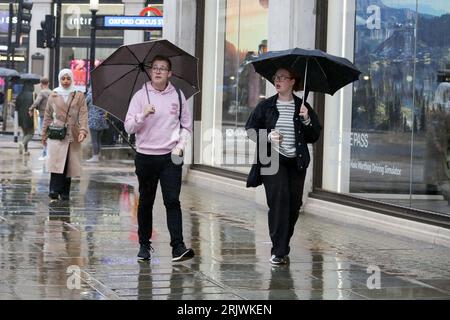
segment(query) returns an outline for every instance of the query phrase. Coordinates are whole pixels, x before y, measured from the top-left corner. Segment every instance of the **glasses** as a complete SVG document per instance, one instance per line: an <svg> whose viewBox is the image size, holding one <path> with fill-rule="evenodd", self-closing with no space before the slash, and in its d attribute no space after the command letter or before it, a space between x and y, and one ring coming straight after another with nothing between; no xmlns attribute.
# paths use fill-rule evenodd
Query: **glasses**
<svg viewBox="0 0 450 320"><path fill-rule="evenodd" d="M169 69L164 67L152 67L151 70L156 73L157 72L163 73L169 71Z"/></svg>
<svg viewBox="0 0 450 320"><path fill-rule="evenodd" d="M281 82L292 79L291 77L281 75L281 76L276 75L272 77L272 79L274 82L277 81L283 81Z"/></svg>

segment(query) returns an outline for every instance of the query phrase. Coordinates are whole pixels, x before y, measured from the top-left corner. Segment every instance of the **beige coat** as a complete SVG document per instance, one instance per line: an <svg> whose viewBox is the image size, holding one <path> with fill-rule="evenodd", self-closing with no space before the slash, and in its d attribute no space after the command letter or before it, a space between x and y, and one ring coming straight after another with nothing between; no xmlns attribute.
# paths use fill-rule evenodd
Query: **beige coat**
<svg viewBox="0 0 450 320"><path fill-rule="evenodd" d="M81 145L78 141L78 137L80 133L88 134L88 113L86 104L84 94L80 92L72 93L65 104L63 97L54 92L49 96L45 111L42 135L44 136L48 127L53 121L55 125L64 125L67 111L70 104L70 108L66 121L68 128L66 137L62 140L47 139L47 152L48 156L47 161L47 168L49 172L56 173L63 173L67 157L68 159L67 178L81 175L81 167L80 163L81 157ZM57 119L54 121L54 116Z"/></svg>

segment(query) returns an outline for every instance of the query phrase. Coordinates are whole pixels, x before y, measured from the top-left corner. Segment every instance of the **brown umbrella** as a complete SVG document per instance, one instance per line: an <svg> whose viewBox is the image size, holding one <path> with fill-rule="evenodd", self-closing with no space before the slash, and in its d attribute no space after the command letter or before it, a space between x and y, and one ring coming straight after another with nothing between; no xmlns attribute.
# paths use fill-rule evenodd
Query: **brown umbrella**
<svg viewBox="0 0 450 320"><path fill-rule="evenodd" d="M187 99L198 92L198 59L173 44L167 40L157 40L130 45L124 45L120 47L91 72L92 82L93 104L105 110L120 120L124 121L132 97L150 78L147 69L151 68L150 63L155 56L160 55L169 58L172 64L172 76L169 80L174 86L182 91Z"/></svg>

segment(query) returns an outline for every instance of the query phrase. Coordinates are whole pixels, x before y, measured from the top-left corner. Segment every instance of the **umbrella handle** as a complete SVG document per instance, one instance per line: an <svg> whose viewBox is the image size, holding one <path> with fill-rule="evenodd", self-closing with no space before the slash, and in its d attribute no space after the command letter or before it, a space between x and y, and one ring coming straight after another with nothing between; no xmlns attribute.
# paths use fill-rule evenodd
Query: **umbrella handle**
<svg viewBox="0 0 450 320"><path fill-rule="evenodd" d="M148 88L146 82L144 82L145 87L146 89L146 93L148 101L148 104L150 104L150 100L148 92Z"/></svg>
<svg viewBox="0 0 450 320"><path fill-rule="evenodd" d="M301 100L304 100L306 89L306 84L308 69L309 58L306 59L306 64L304 78L303 96L303 99Z"/></svg>
<svg viewBox="0 0 450 320"><path fill-rule="evenodd" d="M309 58L306 59L306 64L304 78L303 96L302 101L302 105L304 105L305 101L306 88L306 84L308 69ZM303 116L300 116L302 120L304 120Z"/></svg>

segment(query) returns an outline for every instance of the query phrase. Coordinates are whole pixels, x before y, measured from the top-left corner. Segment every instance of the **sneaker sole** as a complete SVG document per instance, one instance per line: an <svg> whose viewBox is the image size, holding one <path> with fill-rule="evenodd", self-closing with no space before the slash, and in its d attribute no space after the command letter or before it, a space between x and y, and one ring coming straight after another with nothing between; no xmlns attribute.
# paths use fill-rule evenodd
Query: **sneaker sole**
<svg viewBox="0 0 450 320"><path fill-rule="evenodd" d="M177 262L187 260L193 258L195 255L193 251L192 250L188 250L181 255L182 256L172 258L173 263L174 262Z"/></svg>
<svg viewBox="0 0 450 320"><path fill-rule="evenodd" d="M151 256L145 257L137 256L138 260L145 260L143 261L147 260L150 260L151 258Z"/></svg>
<svg viewBox="0 0 450 320"><path fill-rule="evenodd" d="M285 266L288 264L286 263L275 263L271 262L272 267L273 266L277 266L277 267L281 266Z"/></svg>
<svg viewBox="0 0 450 320"><path fill-rule="evenodd" d="M269 262L273 265L277 266L284 265L288 264L287 261L277 262L275 262L270 259L269 258Z"/></svg>
<svg viewBox="0 0 450 320"><path fill-rule="evenodd" d="M151 257L147 258L138 257L138 261L143 261L141 262L146 261L150 261L151 259Z"/></svg>

